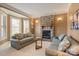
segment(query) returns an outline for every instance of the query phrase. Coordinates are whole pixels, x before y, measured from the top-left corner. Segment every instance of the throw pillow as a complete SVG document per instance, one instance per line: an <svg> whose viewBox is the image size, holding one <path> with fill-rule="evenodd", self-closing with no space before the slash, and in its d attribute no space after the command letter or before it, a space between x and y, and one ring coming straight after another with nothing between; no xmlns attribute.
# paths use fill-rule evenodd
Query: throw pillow
<svg viewBox="0 0 79 59"><path fill-rule="evenodd" d="M16 36L12 36L12 39L16 39Z"/></svg>
<svg viewBox="0 0 79 59"><path fill-rule="evenodd" d="M66 34L62 34L58 37L61 42L64 38L66 36L64 35Z"/></svg>
<svg viewBox="0 0 79 59"><path fill-rule="evenodd" d="M67 35L59 45L58 50L64 51L70 46L70 42L67 38Z"/></svg>
<svg viewBox="0 0 79 59"><path fill-rule="evenodd" d="M60 39L59 41L58 37L54 37L53 36L52 41L54 44L59 44L60 43Z"/></svg>
<svg viewBox="0 0 79 59"><path fill-rule="evenodd" d="M17 33L19 34L15 34L16 38L16 39L20 40L24 38L24 35L21 33Z"/></svg>
<svg viewBox="0 0 79 59"><path fill-rule="evenodd" d="M27 33L27 37L31 37L33 35L31 33Z"/></svg>
<svg viewBox="0 0 79 59"><path fill-rule="evenodd" d="M19 37L20 40L24 38L24 34L20 34Z"/></svg>

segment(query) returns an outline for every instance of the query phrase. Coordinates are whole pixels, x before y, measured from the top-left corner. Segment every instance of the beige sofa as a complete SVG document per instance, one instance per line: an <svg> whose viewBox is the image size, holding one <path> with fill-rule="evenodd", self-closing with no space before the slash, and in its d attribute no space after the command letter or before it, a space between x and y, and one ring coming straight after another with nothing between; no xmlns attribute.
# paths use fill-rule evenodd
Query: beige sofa
<svg viewBox="0 0 79 59"><path fill-rule="evenodd" d="M33 35L31 34L24 34L20 33L18 34L14 34L16 35L12 36L11 43L11 47L12 47L18 50L24 47L25 46L26 46L34 42L33 37Z"/></svg>
<svg viewBox="0 0 79 59"><path fill-rule="evenodd" d="M45 50L45 55L48 56L73 56L73 55L66 51L63 52L63 51L58 50L58 45L59 47L60 41L59 43L54 41L52 42L51 43ZM71 44L70 47L66 50L70 49L73 45L79 45L79 41L78 43L75 39L74 40L71 36L69 40Z"/></svg>
<svg viewBox="0 0 79 59"><path fill-rule="evenodd" d="M58 50L58 45L52 44L47 48L46 47L45 54L47 56L70 56L70 54L63 52Z"/></svg>

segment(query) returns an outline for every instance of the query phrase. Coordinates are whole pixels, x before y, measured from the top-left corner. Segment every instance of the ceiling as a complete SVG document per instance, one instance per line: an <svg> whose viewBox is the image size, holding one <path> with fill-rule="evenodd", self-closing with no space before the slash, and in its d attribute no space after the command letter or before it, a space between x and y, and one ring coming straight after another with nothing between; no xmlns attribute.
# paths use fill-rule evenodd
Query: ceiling
<svg viewBox="0 0 79 59"><path fill-rule="evenodd" d="M23 18L29 18L25 16L12 11L2 7L0 7L0 13L11 15L16 17Z"/></svg>
<svg viewBox="0 0 79 59"><path fill-rule="evenodd" d="M29 14L33 16L34 17L38 17L42 16L51 15L52 13L52 15L56 14L65 13L68 11L68 8L70 4L68 3L9 3L7 4L17 9Z"/></svg>

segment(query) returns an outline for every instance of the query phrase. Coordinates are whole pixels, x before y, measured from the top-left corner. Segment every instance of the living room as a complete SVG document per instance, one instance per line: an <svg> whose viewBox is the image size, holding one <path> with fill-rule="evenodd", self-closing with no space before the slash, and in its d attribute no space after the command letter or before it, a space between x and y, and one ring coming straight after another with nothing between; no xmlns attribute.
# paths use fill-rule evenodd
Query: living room
<svg viewBox="0 0 79 59"><path fill-rule="evenodd" d="M0 56L16 56L14 55L19 56L69 56L73 55L74 57L74 55L78 56L79 54L72 50L76 50L72 47L76 46L75 48L77 49L79 46L78 47L79 40L79 36L78 38L79 33L78 32L79 26L78 21L79 23L78 15L79 17L79 10L78 8L79 4L77 3L35 3L37 4L33 3L0 3ZM62 44L61 42L63 41L66 39L69 39L67 40L66 40L68 45L65 46L68 46L63 48ZM73 45L75 41L75 45L73 46L72 43ZM75 51L79 52L79 48L78 50ZM70 51L65 51L67 49ZM73 15L77 14L76 15L76 16ZM60 39L62 41L60 42ZM60 45L59 43L61 43L61 44ZM66 42L64 43L66 44ZM64 52L63 50L64 48ZM77 25L74 25L75 24Z"/></svg>

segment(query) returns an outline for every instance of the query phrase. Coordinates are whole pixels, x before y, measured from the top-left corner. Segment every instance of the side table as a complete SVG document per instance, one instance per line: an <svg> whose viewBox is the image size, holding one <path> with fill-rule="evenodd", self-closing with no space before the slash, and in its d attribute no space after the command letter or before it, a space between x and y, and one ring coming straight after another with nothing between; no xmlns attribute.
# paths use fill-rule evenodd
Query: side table
<svg viewBox="0 0 79 59"><path fill-rule="evenodd" d="M36 37L35 46L36 49L38 49L42 48L42 38L40 37ZM39 45L37 44L40 43Z"/></svg>

